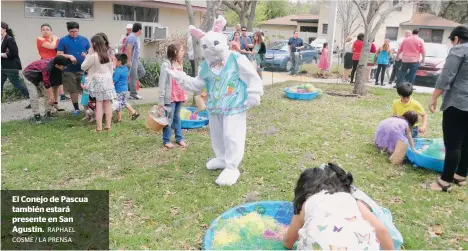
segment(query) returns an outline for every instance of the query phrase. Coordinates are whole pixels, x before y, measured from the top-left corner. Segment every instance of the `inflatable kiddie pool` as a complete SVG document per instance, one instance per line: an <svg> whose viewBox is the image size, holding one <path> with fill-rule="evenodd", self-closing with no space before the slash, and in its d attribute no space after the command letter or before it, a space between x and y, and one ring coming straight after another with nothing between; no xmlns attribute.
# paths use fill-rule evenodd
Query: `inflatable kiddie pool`
<svg viewBox="0 0 468 251"><path fill-rule="evenodd" d="M183 107L181 111L181 128L184 129L196 129L201 128L209 124L209 116L207 111L202 111L198 113L198 117L197 119L189 120L190 114L187 118L187 116L183 117L184 109L186 110L185 112L189 111L191 114L197 110L197 108L195 107Z"/></svg>
<svg viewBox="0 0 468 251"><path fill-rule="evenodd" d="M416 151L412 151L411 147L408 147L407 153L407 157L411 163L419 167L439 172L442 172L444 167L445 152L445 148L442 139L438 138L434 139L422 138L415 138L414 141Z"/></svg>
<svg viewBox="0 0 468 251"><path fill-rule="evenodd" d="M214 220L204 236L203 247L204 250L285 250L280 235L280 231L284 231L290 223L292 219L294 210L291 202L281 201L260 201L237 206L227 211Z"/></svg>
<svg viewBox="0 0 468 251"><path fill-rule="evenodd" d="M304 84L300 85L291 87L288 87L284 89L285 94L289 99L300 100L311 100L317 98L318 94L319 94L319 90L315 88L312 84Z"/></svg>

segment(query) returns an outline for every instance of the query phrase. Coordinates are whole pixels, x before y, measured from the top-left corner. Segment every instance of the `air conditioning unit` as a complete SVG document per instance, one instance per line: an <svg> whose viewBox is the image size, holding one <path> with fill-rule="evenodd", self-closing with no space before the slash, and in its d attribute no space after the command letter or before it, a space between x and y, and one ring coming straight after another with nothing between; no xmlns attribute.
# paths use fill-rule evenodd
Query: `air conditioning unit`
<svg viewBox="0 0 468 251"><path fill-rule="evenodd" d="M155 26L153 30L153 39L156 40L163 40L167 38L169 36L168 31L168 27L165 27Z"/></svg>

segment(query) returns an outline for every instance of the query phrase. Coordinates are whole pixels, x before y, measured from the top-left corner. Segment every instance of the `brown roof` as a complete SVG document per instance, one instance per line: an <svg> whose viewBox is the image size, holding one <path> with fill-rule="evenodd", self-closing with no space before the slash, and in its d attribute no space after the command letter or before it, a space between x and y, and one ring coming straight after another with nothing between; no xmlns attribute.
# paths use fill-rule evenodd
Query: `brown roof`
<svg viewBox="0 0 468 251"><path fill-rule="evenodd" d="M400 25L405 26L413 26L432 27L455 27L460 25L459 23L433 15L429 13L414 13L412 16L411 20L406 22L401 23Z"/></svg>
<svg viewBox="0 0 468 251"><path fill-rule="evenodd" d="M265 25L276 25L293 26L297 26L297 22L313 20L318 20L320 16L312 15L307 15L303 14L305 15L291 15L277 18L264 21L262 24Z"/></svg>

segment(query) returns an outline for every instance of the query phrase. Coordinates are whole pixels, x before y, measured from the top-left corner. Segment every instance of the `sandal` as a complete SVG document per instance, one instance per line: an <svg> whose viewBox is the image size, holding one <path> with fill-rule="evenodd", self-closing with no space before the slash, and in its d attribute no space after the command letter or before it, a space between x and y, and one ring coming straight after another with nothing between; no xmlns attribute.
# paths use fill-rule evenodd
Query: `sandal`
<svg viewBox="0 0 468 251"><path fill-rule="evenodd" d="M464 179L460 179L454 178L453 180L455 184L459 186L463 186L467 185L468 181L467 183L467 178L465 177Z"/></svg>
<svg viewBox="0 0 468 251"><path fill-rule="evenodd" d="M166 147L168 149L173 149L174 147L174 145L170 142L165 144L164 143L164 147Z"/></svg>
<svg viewBox="0 0 468 251"><path fill-rule="evenodd" d="M433 191L450 192L452 188L452 185L443 185L440 178L437 178L435 184L437 184L441 190L437 190L432 188L432 187L434 184L434 183L430 183L426 184L426 189L432 190Z"/></svg>
<svg viewBox="0 0 468 251"><path fill-rule="evenodd" d="M101 133L103 131L101 130L103 129L99 130L96 128L94 131L97 133Z"/></svg>
<svg viewBox="0 0 468 251"><path fill-rule="evenodd" d="M105 128L104 127L104 131L109 131L113 130L109 127Z"/></svg>
<svg viewBox="0 0 468 251"><path fill-rule="evenodd" d="M177 143L180 147L185 148L187 147L187 144L183 141L181 141Z"/></svg>
<svg viewBox="0 0 468 251"><path fill-rule="evenodd" d="M136 113L132 114L131 118L132 120L136 120L140 115L139 113L135 112Z"/></svg>

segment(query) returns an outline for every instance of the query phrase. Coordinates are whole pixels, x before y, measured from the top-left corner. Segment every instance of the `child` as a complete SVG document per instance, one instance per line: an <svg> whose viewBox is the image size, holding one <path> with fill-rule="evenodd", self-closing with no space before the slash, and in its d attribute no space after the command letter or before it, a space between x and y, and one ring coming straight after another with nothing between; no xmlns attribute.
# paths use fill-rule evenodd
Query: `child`
<svg viewBox="0 0 468 251"><path fill-rule="evenodd" d="M171 43L167 49L167 58L161 66L161 71L159 81L159 88L160 93L159 98L159 106L161 110L170 110L169 120L171 124L163 128L163 145L170 150L175 146L171 142L171 129L174 129L177 144L183 148L187 147L182 134L181 125L180 112L182 105L186 100L186 96L184 91L180 85L169 75L169 70L176 71L182 71L184 52L183 46L178 43Z"/></svg>
<svg viewBox="0 0 468 251"><path fill-rule="evenodd" d="M411 98L413 91L413 86L409 83L403 83L397 87L397 92L401 98L394 101L392 107L393 112L393 116L402 116L405 112L410 111L415 111L418 115L422 117L422 125L415 124L417 125L413 127L412 136L414 138L418 137L418 133L423 133L426 131L427 121L427 117L425 113L424 109L419 102Z"/></svg>
<svg viewBox="0 0 468 251"><path fill-rule="evenodd" d="M88 71L88 76L90 79L88 85L89 96L96 98L96 111L95 111L96 127L95 132L101 132L103 128L102 127L103 114L105 113L106 123L104 130L109 131L111 130L112 110L111 102L116 96L115 90L113 84L112 74L113 68L112 63L107 50L104 39L100 35L96 35L91 38L92 49L90 54L82 56L86 56L84 61L81 66L83 71Z"/></svg>
<svg viewBox="0 0 468 251"><path fill-rule="evenodd" d="M306 169L300 176L295 189L294 210L294 215L290 225L283 239L283 243L286 248L291 249L296 241L298 250L379 250L379 248L386 250L394 250L394 245L390 233L384 225L375 217L367 206L353 197L351 185L353 181L353 177L336 164L330 163L319 168Z"/></svg>
<svg viewBox="0 0 468 251"><path fill-rule="evenodd" d="M328 44L326 41L323 45L323 47L319 61L318 66L318 67L321 71L318 75L323 78L327 78L327 74L329 66L328 55Z"/></svg>
<svg viewBox="0 0 468 251"><path fill-rule="evenodd" d="M380 123L376 131L374 141L375 145L380 149L385 151L391 154L390 160L395 164L401 163L404 159L407 147L408 142L414 151L414 144L412 136L411 129L418 121L418 116L416 112L412 111L409 111L404 113L402 117L391 117L384 120Z"/></svg>
<svg viewBox="0 0 468 251"><path fill-rule="evenodd" d="M130 104L126 103L126 97L128 89L128 77L129 71L127 65L126 67L127 61L127 54L116 54L115 56L116 60L115 64L116 66L115 70L113 74L113 79L115 87L115 90L117 94L117 104L116 108L117 114L117 122L122 122L122 115L121 110L126 107L131 114L132 120L136 120L140 114L135 111Z"/></svg>
<svg viewBox="0 0 468 251"><path fill-rule="evenodd" d="M23 72L25 83L30 95L31 106L34 116L35 124L42 124L42 119L39 110L39 96L45 96L44 101L44 106L46 111L45 118L53 118L52 111L54 107L59 111L63 110L58 108L58 95L59 87L62 82L62 77L63 71L68 64L70 63L68 59L60 55L53 58L37 60L33 62L26 67Z"/></svg>

